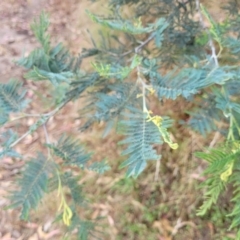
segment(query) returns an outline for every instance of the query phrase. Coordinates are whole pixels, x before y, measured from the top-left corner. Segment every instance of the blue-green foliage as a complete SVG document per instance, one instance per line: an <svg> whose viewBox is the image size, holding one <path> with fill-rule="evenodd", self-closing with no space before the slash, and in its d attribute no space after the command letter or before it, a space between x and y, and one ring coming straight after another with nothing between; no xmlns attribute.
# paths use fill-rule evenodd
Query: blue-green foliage
<svg viewBox="0 0 240 240"><path fill-rule="evenodd" d="M83 192L82 186L78 183L79 179L79 177L75 177L69 172L64 173L66 174L61 175L61 180L65 186L67 186L70 190L71 196L75 205L83 206L85 202L85 198Z"/></svg>
<svg viewBox="0 0 240 240"><path fill-rule="evenodd" d="M12 130L10 129L2 133L0 137L0 141L2 149L0 152L0 159L5 157L6 156L10 157L21 158L22 156L13 149L12 149L11 145L15 142L18 137L17 133L16 133Z"/></svg>
<svg viewBox="0 0 240 240"><path fill-rule="evenodd" d="M188 112L191 116L187 124L194 130L200 133L201 135L206 136L207 134L217 130L218 129L216 124L219 119L219 111L216 111L216 109L197 109L197 111L193 112Z"/></svg>
<svg viewBox="0 0 240 240"><path fill-rule="evenodd" d="M158 22L155 33L155 45L159 48L161 48L162 44L163 39L164 41L163 31L167 28L169 24L167 23L165 19L161 18L158 21Z"/></svg>
<svg viewBox="0 0 240 240"><path fill-rule="evenodd" d="M103 83L104 81L104 79L100 77L98 73L94 72L92 73L83 75L74 81L71 82L71 87L68 92L67 92L65 97L67 101L74 100L80 98L84 91L88 89L90 87L97 86Z"/></svg>
<svg viewBox="0 0 240 240"><path fill-rule="evenodd" d="M221 110L217 108L215 99L215 95L211 94L210 94L203 97L202 98L198 104L196 104L197 108L191 111L187 111L187 113L192 117L188 120L187 125L188 125L194 130L202 135L206 137L207 135L208 134L214 131L221 130L219 129L218 128L218 123L223 120L222 114Z"/></svg>
<svg viewBox="0 0 240 240"><path fill-rule="evenodd" d="M47 186L49 175L53 170L54 166L52 162L42 154L38 154L38 155L35 159L31 159L27 164L26 168L19 182L18 190L14 191L11 197L12 203L12 207L21 207L21 219L27 220L29 216L29 213L32 208L36 208L43 197L47 190Z"/></svg>
<svg viewBox="0 0 240 240"><path fill-rule="evenodd" d="M49 21L47 16L44 12L40 17L39 21L35 20L34 24L32 24L32 28L37 39L41 43L41 48L38 48L30 53L28 57L23 57L16 63L30 70L25 76L27 79L36 80L49 80L52 84L57 85L63 82L70 83L71 80L76 79L79 66L81 62L81 58L72 57L69 52L61 43L56 45L55 47L51 47L50 42L50 36L46 32L49 26Z"/></svg>
<svg viewBox="0 0 240 240"><path fill-rule="evenodd" d="M102 174L109 170L110 170L110 166L107 164L106 160L104 160L100 162L96 162L92 163L89 167L88 165L88 170L94 171L100 174Z"/></svg>
<svg viewBox="0 0 240 240"><path fill-rule="evenodd" d="M10 129L6 131L1 134L1 145L3 148L7 148L11 146L11 145L18 137L17 133L16 133L11 129Z"/></svg>
<svg viewBox="0 0 240 240"><path fill-rule="evenodd" d="M169 71L166 75L162 75L159 71L159 66L156 59L148 60L150 59L143 59L143 67L144 65L143 73L148 77L149 77L154 89L156 90L157 95L160 99L165 98L171 99L175 100L177 97L181 96L188 99L199 92L202 89L212 85L217 84L221 85L223 84L234 76L234 74L230 72L228 67L216 68L213 69L206 66L205 68L187 68L181 69L177 68L172 71Z"/></svg>
<svg viewBox="0 0 240 240"><path fill-rule="evenodd" d="M63 161L64 165L75 165L79 167L84 168L86 164L90 159L91 155L90 153L86 153L83 148L79 143L78 141L72 138L62 135L57 144L49 144L46 146L53 150L53 152L56 156L60 157Z"/></svg>
<svg viewBox="0 0 240 240"><path fill-rule="evenodd" d="M240 113L240 104L239 104L235 102L231 101L231 99L227 91L222 92L218 91L215 91L216 97L215 99L216 103L216 107L220 109L221 109L225 116L228 117L232 114L232 111L234 111L238 113Z"/></svg>
<svg viewBox="0 0 240 240"><path fill-rule="evenodd" d="M88 240L90 236L95 238L98 239L94 233L95 231L95 227L96 227L95 223L94 223L90 221L83 220L80 218L75 214L72 219L72 223L70 227L69 228L69 232L74 231L72 230L77 229L77 239L82 240ZM72 235L72 233L69 234Z"/></svg>
<svg viewBox="0 0 240 240"><path fill-rule="evenodd" d="M102 87L97 91L90 94L89 100L89 104L87 104L85 108L88 115L88 120L81 128L81 130L84 130L91 126L95 122L105 121L107 124L106 128L104 134L105 137L114 125L114 121L118 118L121 113L132 108L132 107L139 106L139 100L137 97L139 90L136 84L128 83L119 83L107 84L102 82L103 87Z"/></svg>
<svg viewBox="0 0 240 240"><path fill-rule="evenodd" d="M50 49L50 37L48 33L46 32L49 26L49 18L48 16L44 11L40 16L38 21L35 19L33 23L31 24L31 28L34 33L34 34L37 39L41 44L45 52L48 52Z"/></svg>
<svg viewBox="0 0 240 240"><path fill-rule="evenodd" d="M21 83L19 81L11 79L8 83L4 84L0 84L0 108L3 112L2 121L4 124L4 118L7 118L7 115L12 112L21 112L27 105L29 101L25 99L26 95L26 89L23 88Z"/></svg>
<svg viewBox="0 0 240 240"><path fill-rule="evenodd" d="M238 72L233 69L230 74L226 73L226 78L223 78L223 82L219 85L223 87L215 87L217 86L211 88L211 92L206 92L205 96L203 96L199 104L198 103L199 108L194 111L187 112L191 115L191 117L187 124L195 130L199 132L206 137L206 134L219 129L216 124L223 120L228 121L230 115L233 114L238 116L240 112L240 105L234 100L238 93L237 88L239 84L238 76Z"/></svg>
<svg viewBox="0 0 240 240"><path fill-rule="evenodd" d="M60 83L64 82L66 83L70 83L71 80L74 79L74 74L71 72L54 73L45 71L46 70L37 69L39 68L34 67L33 70L29 71L25 76L27 79L36 80L47 80L49 79L52 83L52 84L56 86Z"/></svg>
<svg viewBox="0 0 240 240"><path fill-rule="evenodd" d="M87 240L89 236L93 234L95 230L94 231L96 224L93 222L84 220L78 216L77 212L79 208L79 207L84 208L86 208L88 204L87 200L85 197L83 186L78 182L81 180L80 176L73 176L72 172L68 171L64 173L63 172L60 176L57 175L59 174L54 174L53 177L49 178L48 185L48 192L56 191L58 189L59 183L59 178L60 177L61 184L66 188L68 188L72 199L71 210L73 213L73 215L71 219L71 223L66 232L66 239L72 239L67 237L70 235L71 237L73 234L72 232L77 230L77 239L81 240L85 239ZM55 221L59 221L61 219L63 214L62 213L57 216Z"/></svg>
<svg viewBox="0 0 240 240"><path fill-rule="evenodd" d="M114 84L109 84L105 88L98 92L93 94L92 99L93 100L92 105L94 105L95 111L94 118L95 118L99 121L108 121L120 115L123 110L131 109L135 104L137 104L138 100L136 97L138 93L138 91L137 87L130 83L126 83L120 84L121 83L118 83Z"/></svg>
<svg viewBox="0 0 240 240"><path fill-rule="evenodd" d="M146 114L143 114L135 112L135 113L130 114L128 118L119 122L119 127L118 129L120 133L126 135L125 139L119 142L119 144L126 144L126 150L122 151L122 155L128 155L127 159L121 165L121 167L128 167L126 175L129 177L131 176L136 177L145 169L147 165L147 161L152 160L160 160L161 156L162 155L158 154L154 148L154 144L162 144L163 142L161 135L156 126L151 122L147 120ZM164 119L162 125L163 127L168 128L171 122L167 119Z"/></svg>
<svg viewBox="0 0 240 240"><path fill-rule="evenodd" d="M76 166L84 169L84 168L89 170L94 171L101 173L105 173L104 172L109 170L110 166L104 160L100 162L96 162L89 165L88 162L90 161L91 157L92 154L85 151L83 147L79 142L79 141L65 135L62 135L58 141L57 144L47 144L47 147L53 150L54 155L60 157L63 161L64 166Z"/></svg>
<svg viewBox="0 0 240 240"><path fill-rule="evenodd" d="M149 24L148 26L144 27L143 27L141 22L138 18L135 22L129 20L119 19L105 19L97 16L87 11L88 15L90 16L92 20L107 27L111 29L118 30L132 34L138 34L149 33L155 30L157 34L156 38L156 42L158 46L161 39L161 35L164 30L168 25L168 23L166 23L166 20L161 18L153 24Z"/></svg>
<svg viewBox="0 0 240 240"><path fill-rule="evenodd" d="M0 108L0 126L5 124L9 119L9 118L8 114L3 110L5 109Z"/></svg>
<svg viewBox="0 0 240 240"><path fill-rule="evenodd" d="M229 48L233 54L239 54L240 50L240 44L238 39L236 38L232 38L228 37L230 38L225 39L225 45L229 47Z"/></svg>

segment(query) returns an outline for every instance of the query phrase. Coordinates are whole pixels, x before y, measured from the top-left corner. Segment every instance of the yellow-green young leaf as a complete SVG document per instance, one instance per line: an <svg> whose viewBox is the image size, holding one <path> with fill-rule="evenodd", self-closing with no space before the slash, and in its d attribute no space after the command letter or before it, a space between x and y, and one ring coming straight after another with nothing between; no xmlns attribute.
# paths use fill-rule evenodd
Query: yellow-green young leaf
<svg viewBox="0 0 240 240"><path fill-rule="evenodd" d="M162 126L162 121L163 121L162 117L157 115L153 116L149 115L152 113L149 111L146 113L148 114L147 119L148 123L150 121L154 123L157 127L165 143L166 142L172 149L176 149L178 148L178 144L177 143L173 143L170 137L170 135L165 127Z"/></svg>
<svg viewBox="0 0 240 240"><path fill-rule="evenodd" d="M64 205L63 214L63 221L65 225L69 226L71 222L71 219L73 215L72 211L68 205L66 204Z"/></svg>
<svg viewBox="0 0 240 240"><path fill-rule="evenodd" d="M66 200L65 198L63 189L61 179L59 173L60 172L57 172L58 176L58 196L60 196L61 200L58 211L62 210L63 212L62 218L65 225L69 226L71 222L71 219L73 215L72 211L66 202Z"/></svg>
<svg viewBox="0 0 240 240"><path fill-rule="evenodd" d="M99 63L92 63L92 65L99 74L99 75L103 77L107 77L111 75L110 71L111 65L109 64L104 64L106 65Z"/></svg>
<svg viewBox="0 0 240 240"><path fill-rule="evenodd" d="M130 68L133 69L138 66L139 66L142 60L142 57L138 56L139 55L134 55Z"/></svg>
<svg viewBox="0 0 240 240"><path fill-rule="evenodd" d="M234 164L233 160L232 162L228 164L227 169L227 170L222 173L220 177L222 181L227 182L227 181L230 175L231 176L232 175L232 171Z"/></svg>

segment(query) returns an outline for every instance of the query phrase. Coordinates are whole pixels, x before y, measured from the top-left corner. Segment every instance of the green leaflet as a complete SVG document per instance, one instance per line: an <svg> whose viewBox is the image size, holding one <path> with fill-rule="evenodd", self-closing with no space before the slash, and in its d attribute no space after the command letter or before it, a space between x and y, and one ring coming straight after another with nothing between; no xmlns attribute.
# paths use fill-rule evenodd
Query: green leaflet
<svg viewBox="0 0 240 240"><path fill-rule="evenodd" d="M65 165L75 165L79 167L84 168L86 164L90 159L91 155L90 153L85 153L84 149L83 148L79 143L78 141L73 139L73 138L62 135L58 141L57 144L47 144L48 148L52 149L54 154L62 159Z"/></svg>
<svg viewBox="0 0 240 240"><path fill-rule="evenodd" d="M49 52L50 48L50 37L46 32L49 26L49 19L48 15L44 12L42 12L39 18L39 20L35 19L32 25L31 26L32 31L33 31L35 36L37 39L41 44L43 48L46 53Z"/></svg>
<svg viewBox="0 0 240 240"><path fill-rule="evenodd" d="M197 215L204 216L214 203L215 205L220 195L223 192L227 183L235 178L235 174L239 174L236 171L234 174L235 165L239 158L240 154L239 143L237 142L229 142L228 144L224 145L219 148L215 149L210 149L209 152L200 152L196 153L196 156L209 162L209 166L207 168L204 173L208 178L202 185L202 187L207 189L204 196L204 202L198 211ZM235 208L233 215L238 215L235 217L240 217L236 212L238 211Z"/></svg>
<svg viewBox="0 0 240 240"><path fill-rule="evenodd" d="M161 131L159 131L157 126L151 120L150 122L145 113L139 114L141 113L136 113L125 120L120 121L118 129L120 133L126 136L124 140L120 141L119 144L125 144L127 145L126 149L122 151L122 155L128 155L127 159L122 163L120 167L128 167L127 171L126 173L127 177L133 176L134 177L138 177L147 166L147 161L154 160L158 160L162 157L156 151L153 147L154 144L161 144L165 141L165 137L163 136ZM167 118L162 118L162 128L166 129L170 123Z"/></svg>
<svg viewBox="0 0 240 240"><path fill-rule="evenodd" d="M26 108L29 102L29 100L25 99L25 97L27 90L22 87L22 83L19 82L19 81L12 79L7 83L5 84L0 84L0 107L6 115L11 112L20 112L25 108Z"/></svg>
<svg viewBox="0 0 240 240"><path fill-rule="evenodd" d="M127 20L106 20L97 16L93 14L88 11L86 11L89 16L93 21L108 27L111 29L118 30L125 32L127 32L133 34L139 34L151 32L154 29L151 27L142 27L140 19L135 20L135 22L134 23Z"/></svg>
<svg viewBox="0 0 240 240"><path fill-rule="evenodd" d="M162 143L159 132L156 129L153 123L147 121L145 114L142 114L137 117L120 122L120 125L124 126L123 134L127 136L125 139L119 142L119 144L127 144L127 148L123 151L122 150L122 155L128 155L128 158L122 163L120 167L128 167L126 174L127 178L131 176L136 177L146 168L147 161L152 160L159 160L162 156L157 154L156 150L153 149L153 144L158 144Z"/></svg>
<svg viewBox="0 0 240 240"><path fill-rule="evenodd" d="M12 205L9 207L21 207L21 219L28 220L30 210L36 208L43 197L47 190L47 185L49 174L53 171L54 167L53 163L42 154L38 154L36 158L30 160L27 164L27 166L23 173L21 179L20 177L19 183L18 190L14 191L11 197Z"/></svg>

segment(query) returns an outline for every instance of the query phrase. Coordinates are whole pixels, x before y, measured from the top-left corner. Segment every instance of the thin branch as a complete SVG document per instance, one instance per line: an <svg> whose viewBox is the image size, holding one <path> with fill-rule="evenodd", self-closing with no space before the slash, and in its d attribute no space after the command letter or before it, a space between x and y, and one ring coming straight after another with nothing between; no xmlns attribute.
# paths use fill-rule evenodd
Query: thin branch
<svg viewBox="0 0 240 240"><path fill-rule="evenodd" d="M214 136L212 140L209 145L209 148L213 148L216 143L217 143L221 136L221 135L219 131L217 131Z"/></svg>
<svg viewBox="0 0 240 240"><path fill-rule="evenodd" d="M13 147L17 144L23 139L31 133L32 131L29 130L14 142L10 145L10 149L11 148Z"/></svg>
<svg viewBox="0 0 240 240"><path fill-rule="evenodd" d="M22 115L15 118L11 119L7 122L7 124L11 123L15 121L17 121L21 119L30 117L35 118L44 117L46 115L47 117L48 113L44 114L32 114L22 113Z"/></svg>
<svg viewBox="0 0 240 240"><path fill-rule="evenodd" d="M126 55L130 55L128 54L135 52L132 50L130 50L121 54L110 52L112 51L108 51L104 49L97 48L99 51L110 55L116 57L125 57Z"/></svg>
<svg viewBox="0 0 240 240"><path fill-rule="evenodd" d="M46 140L47 145L48 144L50 144L50 141L48 132L46 127L46 123L44 123L43 126L44 131ZM50 148L46 148L48 149L48 159L52 159L51 151Z"/></svg>
<svg viewBox="0 0 240 240"><path fill-rule="evenodd" d="M43 119L43 122L37 126L36 125L36 129L34 131L47 122L50 118L51 117L54 115L68 103L66 102L64 102L61 104L56 108L52 111L46 114L40 115L41 119L42 121ZM14 142L10 145L10 148L14 147L17 144L27 136L33 132L33 129L30 128L30 129Z"/></svg>
<svg viewBox="0 0 240 240"><path fill-rule="evenodd" d="M43 124L44 134L45 132L46 143L49 144L50 142L49 137L46 126L46 123Z"/></svg>
<svg viewBox="0 0 240 240"><path fill-rule="evenodd" d="M217 54L216 56L216 51L211 35L209 31L207 31L207 32L209 39L209 45L211 49L212 55L211 54L211 59L213 59L216 67L220 66L219 65L218 60ZM200 4L199 0L196 0L196 9L199 14L199 19L201 24L203 28L203 29L207 29L207 28L204 22L202 13L200 8Z"/></svg>
<svg viewBox="0 0 240 240"><path fill-rule="evenodd" d="M138 52L147 44L155 37L155 33L152 33L148 38L133 50L130 50L125 52L121 54L113 53L109 51L102 49L98 49L99 51L104 52L111 55L115 57L124 57L134 52L136 53L140 53Z"/></svg>
<svg viewBox="0 0 240 240"><path fill-rule="evenodd" d="M148 38L137 47L135 49L135 53L139 53L140 50L147 44L155 37L155 33L152 33Z"/></svg>

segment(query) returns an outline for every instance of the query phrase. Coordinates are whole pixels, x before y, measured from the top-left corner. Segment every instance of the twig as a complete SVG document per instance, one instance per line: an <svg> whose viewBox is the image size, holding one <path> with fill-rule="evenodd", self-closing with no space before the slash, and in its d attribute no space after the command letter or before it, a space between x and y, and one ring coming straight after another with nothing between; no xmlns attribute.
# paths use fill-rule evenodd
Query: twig
<svg viewBox="0 0 240 240"><path fill-rule="evenodd" d="M44 131L46 140L46 143L49 144L50 142L48 133L46 127L46 123L44 123L43 126Z"/></svg>
<svg viewBox="0 0 240 240"><path fill-rule="evenodd" d="M29 130L14 142L10 145L10 149L11 148L13 147L17 144L23 139L27 136L33 131L31 130Z"/></svg>
<svg viewBox="0 0 240 240"><path fill-rule="evenodd" d="M47 131L46 125L46 121L43 125L44 133L45 133L46 143L49 144L50 144L49 135ZM48 151L48 159L52 158L51 152L49 147L48 149L47 147Z"/></svg>
<svg viewBox="0 0 240 240"><path fill-rule="evenodd" d="M49 120L49 118L56 114L57 112L67 104L67 102L65 102L61 104L56 108L52 111L46 114L39 115L43 121L40 125L35 127L38 128L44 124ZM17 144L27 136L33 132L33 131L30 127L30 129L14 142L10 145L10 148L14 147Z"/></svg>
<svg viewBox="0 0 240 240"><path fill-rule="evenodd" d="M23 112L21 113L22 115L8 121L8 123L9 123L19 120L23 118L32 117L36 118L43 117L48 117L48 116L53 114L59 107L62 108L62 105L59 105L58 107L50 112L41 114L33 114L35 113L31 114L25 113ZM65 105L64 103L63 106Z"/></svg>
<svg viewBox="0 0 240 240"><path fill-rule="evenodd" d="M211 36L209 31L207 31L207 32L209 39L209 45L211 49L212 53L211 57L214 61L216 67L220 66L219 65L218 60L216 53L216 50ZM204 30L205 28L206 30L206 26L203 19L202 13L200 8L200 4L199 0L196 0L196 10L198 11L199 15L199 19L201 24Z"/></svg>
<svg viewBox="0 0 240 240"><path fill-rule="evenodd" d="M135 49L135 53L139 53L140 50L147 44L155 37L155 33L152 33L148 38L137 47Z"/></svg>
<svg viewBox="0 0 240 240"><path fill-rule="evenodd" d="M218 132L220 131L217 131L214 136L211 142L210 143L209 148L213 148L214 146L221 136L222 135Z"/></svg>
<svg viewBox="0 0 240 240"><path fill-rule="evenodd" d="M130 50L125 52L121 54L113 53L109 51L102 49L98 49L99 51L104 52L113 56L118 57L124 57L134 52L137 53L139 53L140 50L155 37L155 33L152 33L148 38L133 50Z"/></svg>

